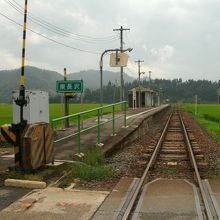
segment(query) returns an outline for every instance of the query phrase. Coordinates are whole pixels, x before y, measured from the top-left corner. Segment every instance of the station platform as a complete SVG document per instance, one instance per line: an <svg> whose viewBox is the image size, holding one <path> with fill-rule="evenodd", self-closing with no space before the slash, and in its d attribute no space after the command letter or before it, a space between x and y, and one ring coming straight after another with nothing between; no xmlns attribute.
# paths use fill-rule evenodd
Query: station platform
<svg viewBox="0 0 220 220"><path fill-rule="evenodd" d="M163 106L153 108L149 108L131 109L127 112L127 128L123 128L123 122L124 118L122 113L116 113L115 116L117 118L115 121L115 126L116 136L112 136L112 124L113 123L109 122L101 126L101 141L104 145L102 150L106 153L110 152L113 148L115 146L119 143L125 142L126 137L131 133L137 129L146 118L158 113L162 111L168 107L168 105L161 105ZM67 160L72 158L77 152L77 137L75 136L61 142L55 144L55 160ZM14 162L13 147L3 148L0 147L0 172L7 170L9 166L13 166ZM97 141L97 128L95 128L82 134L81 135L81 147L80 151L83 152L92 147L96 145ZM66 129L62 129L56 130L55 135L55 140L66 136L72 134L76 131L76 125ZM83 129L97 124L97 118L91 118L83 120ZM107 114L103 116L103 120L109 120L112 116L111 114Z"/></svg>
<svg viewBox="0 0 220 220"><path fill-rule="evenodd" d="M115 129L116 135L112 137L112 123L110 122L106 123L101 126L101 136L100 138L103 145L102 149L105 153L109 153L114 146L121 142L125 142L125 138L131 133L137 129L145 119L152 116L157 114L157 113L161 112L169 107L169 105L161 105L163 106L152 108L148 108L134 109L136 110L130 109L127 113L127 127L124 129L123 124L124 118L122 113L116 113L115 116L116 120L115 121ZM56 159L60 160L64 160L69 156L74 155L77 151L76 142L77 144L77 136L68 139L60 143L55 144L56 152ZM97 127L91 130L82 134L81 137L81 150L82 152L88 149L97 144ZM71 134L75 131L74 128L67 128L69 129L64 129L57 131L57 138L64 137L62 136ZM83 124L83 128L88 128L86 127L97 125L97 118L92 118L90 119L84 120ZM111 119L112 115L106 114L108 115L103 115L102 121Z"/></svg>

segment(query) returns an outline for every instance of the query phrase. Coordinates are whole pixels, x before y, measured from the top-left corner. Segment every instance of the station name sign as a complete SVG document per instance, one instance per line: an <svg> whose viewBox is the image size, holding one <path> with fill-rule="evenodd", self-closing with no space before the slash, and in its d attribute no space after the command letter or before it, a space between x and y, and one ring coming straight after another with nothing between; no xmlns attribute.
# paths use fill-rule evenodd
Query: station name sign
<svg viewBox="0 0 220 220"><path fill-rule="evenodd" d="M69 92L78 93L83 93L83 80L59 80L61 81L56 81L56 89L57 93L71 93Z"/></svg>

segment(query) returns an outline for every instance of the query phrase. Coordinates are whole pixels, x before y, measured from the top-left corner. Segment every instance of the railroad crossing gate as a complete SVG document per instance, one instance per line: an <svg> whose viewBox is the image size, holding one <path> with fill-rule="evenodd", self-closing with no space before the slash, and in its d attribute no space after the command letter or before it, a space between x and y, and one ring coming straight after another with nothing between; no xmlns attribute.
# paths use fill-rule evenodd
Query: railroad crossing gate
<svg viewBox="0 0 220 220"><path fill-rule="evenodd" d="M53 131L49 123L49 98L48 93L40 91L29 91L25 90L25 95L27 102L26 106L24 107L23 116L26 123L19 123L20 107L19 109L15 103L16 99L19 94L18 92L13 92L13 124L8 124L1 126L0 142L5 142L10 143L14 145L15 163L15 169L21 169L25 171L31 171L36 170L42 166L54 161L54 136Z"/></svg>
<svg viewBox="0 0 220 220"><path fill-rule="evenodd" d="M50 126L49 121L49 97L47 92L41 92L27 91L25 87L25 57L26 47L27 13L28 0L25 0L24 15L23 35L22 50L22 61L19 92L13 92L13 124L8 124L1 126L0 141L10 143L14 145L15 163L14 169L25 170L35 170L46 164L48 162L52 162L53 160L54 149L53 140L53 132Z"/></svg>

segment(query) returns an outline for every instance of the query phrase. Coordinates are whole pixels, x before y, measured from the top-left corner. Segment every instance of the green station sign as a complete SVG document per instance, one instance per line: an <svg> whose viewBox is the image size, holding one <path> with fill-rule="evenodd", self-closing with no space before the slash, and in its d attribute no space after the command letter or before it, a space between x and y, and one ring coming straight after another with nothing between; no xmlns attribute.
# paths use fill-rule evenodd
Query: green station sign
<svg viewBox="0 0 220 220"><path fill-rule="evenodd" d="M83 80L63 80L59 81L56 81L56 89L57 93L67 93L71 92L78 93L82 93L83 91Z"/></svg>

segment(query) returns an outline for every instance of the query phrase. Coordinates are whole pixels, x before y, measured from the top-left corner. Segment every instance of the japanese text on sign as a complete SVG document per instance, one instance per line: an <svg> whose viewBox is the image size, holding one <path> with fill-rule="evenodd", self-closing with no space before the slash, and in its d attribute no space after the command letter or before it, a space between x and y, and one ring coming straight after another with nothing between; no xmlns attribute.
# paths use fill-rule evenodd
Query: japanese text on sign
<svg viewBox="0 0 220 220"><path fill-rule="evenodd" d="M82 93L83 91L83 81L81 80L68 80L64 81L64 80L62 81L57 81L56 84L56 91L59 93L71 92L78 93Z"/></svg>

